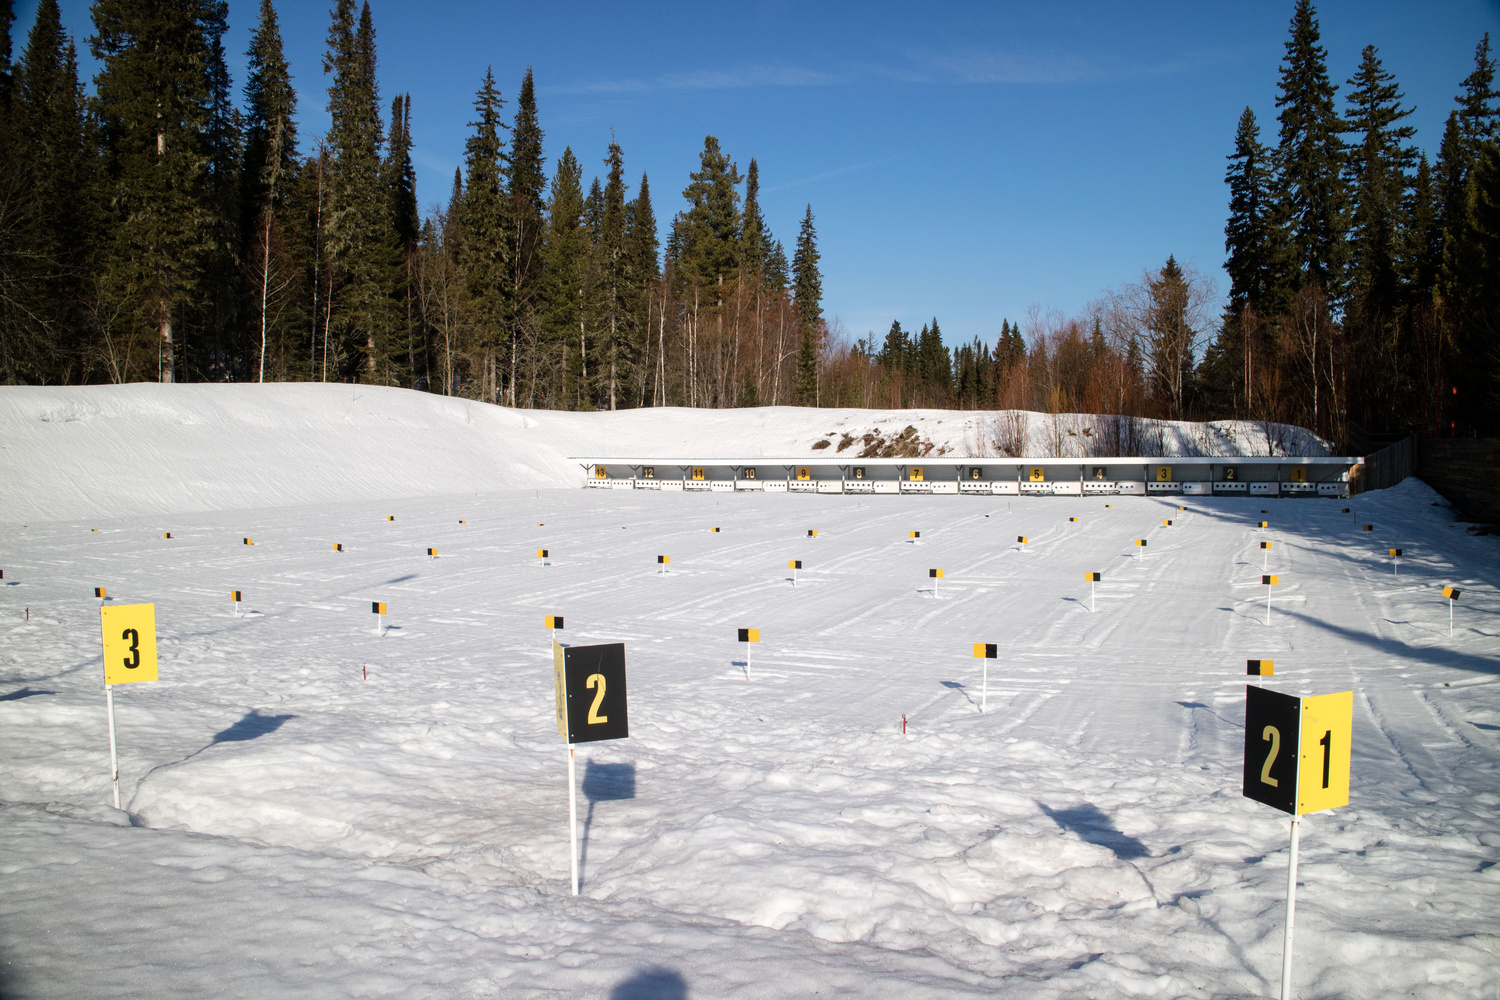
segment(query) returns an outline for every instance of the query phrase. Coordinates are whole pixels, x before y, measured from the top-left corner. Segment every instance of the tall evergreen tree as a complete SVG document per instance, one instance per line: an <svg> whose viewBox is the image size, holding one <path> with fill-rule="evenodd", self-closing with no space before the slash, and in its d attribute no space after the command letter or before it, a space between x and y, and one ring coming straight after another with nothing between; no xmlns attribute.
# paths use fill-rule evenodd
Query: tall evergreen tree
<svg viewBox="0 0 1500 1000"><path fill-rule="evenodd" d="M1350 295L1364 310L1388 313L1395 307L1397 298L1400 227L1409 181L1408 170L1415 165L1416 153L1407 145L1415 133L1414 126L1400 124L1413 112L1400 106L1402 97L1393 75L1385 71L1374 46L1365 46L1358 71L1349 81L1347 124L1354 137L1347 160L1348 175L1356 196L1350 235L1351 252Z"/></svg>
<svg viewBox="0 0 1500 1000"><path fill-rule="evenodd" d="M473 101L477 118L469 124L475 130L465 144L465 187L462 213L464 236L462 258L471 309L473 340L481 352L486 396L493 402L499 402L501 378L497 366L502 339L509 341L511 227L509 217L509 199L503 187L507 164L502 133L507 127L499 117L504 102L489 68Z"/></svg>
<svg viewBox="0 0 1500 1000"><path fill-rule="evenodd" d="M809 203L799 232L793 262L793 290L799 326L799 349L797 367L797 391L803 405L820 405L818 375L823 327L821 298L822 283L813 214Z"/></svg>
<svg viewBox="0 0 1500 1000"><path fill-rule="evenodd" d="M279 319L285 318L283 306L294 278L295 265L282 238L281 209L295 176L297 161L296 95L284 53L275 9L270 0L261 0L260 19L247 53L248 75L244 90L246 108L244 154L241 174L243 259L247 262L253 302L251 313L258 327L256 381L265 381L267 348Z"/></svg>
<svg viewBox="0 0 1500 1000"><path fill-rule="evenodd" d="M543 264L542 256L545 184L543 147L544 135L539 123L532 70L528 65L518 93L516 115L512 126L508 176L511 278L510 312L512 405L516 405L517 370L522 330L534 330L537 325L538 293Z"/></svg>
<svg viewBox="0 0 1500 1000"><path fill-rule="evenodd" d="M1269 151L1259 142L1259 130L1253 111L1247 106L1240 117L1235 139L1235 145L1225 179L1230 191L1230 213L1225 229L1225 246L1228 256L1225 268L1230 277L1229 314L1235 316L1247 306L1261 310L1274 309L1276 304L1269 300L1280 283L1277 274L1277 234L1273 233L1271 191L1274 178L1273 163Z"/></svg>
<svg viewBox="0 0 1500 1000"><path fill-rule="evenodd" d="M746 174L741 233L741 259L746 272L755 276L762 274L765 268L765 259L770 235L766 228L759 204L759 173L756 158L751 158Z"/></svg>
<svg viewBox="0 0 1500 1000"><path fill-rule="evenodd" d="M632 313L628 300L629 281L626 218L626 187L623 180L623 154L618 142L611 141L605 162L608 168L607 181L603 190L603 209L595 255L596 286L599 311L599 328L604 342L606 362L608 366L608 406L611 411L618 407L621 368L634 362Z"/></svg>
<svg viewBox="0 0 1500 1000"><path fill-rule="evenodd" d="M556 369L560 378L554 389L558 408L576 408L583 402L579 383L587 377L582 307L583 275L589 241L583 223L584 200L581 185L581 168L570 147L559 156L550 188L543 254L542 299L546 304L543 328L549 351L557 351L560 363ZM576 344L578 351L569 349Z"/></svg>
<svg viewBox="0 0 1500 1000"><path fill-rule="evenodd" d="M1329 76L1315 13L1310 0L1297 0L1280 74L1279 93L1275 101L1279 112L1278 183L1277 197L1286 216L1291 253L1298 284L1318 284L1335 300L1342 292L1346 257L1347 195L1343 171L1344 150L1340 135L1344 128L1334 108L1336 89Z"/></svg>
<svg viewBox="0 0 1500 1000"><path fill-rule="evenodd" d="M690 174L690 183L683 193L690 207L682 217L681 262L684 275L697 278L706 283L719 285L734 274L739 263L741 216L736 186L741 179L736 167L713 136L706 136L700 156L700 169Z"/></svg>
<svg viewBox="0 0 1500 1000"><path fill-rule="evenodd" d="M222 262L219 235L227 215L213 172L224 150L217 148L223 111L220 89L227 81L219 42L226 28L226 5L220 0L98 0L92 10L96 33L90 40L92 53L103 64L95 82L111 217L107 281L120 301L155 328L158 340L158 376L163 382L176 380L183 332L178 320L203 302L214 278L209 265Z"/></svg>
<svg viewBox="0 0 1500 1000"><path fill-rule="evenodd" d="M391 380L390 336L394 301L392 295L398 264L382 171L381 149L384 140L376 76L375 32L368 2L363 5L356 25L352 0L336 0L323 63L325 72L334 74L328 91L330 122L328 140L333 149L335 168L330 175L329 210L325 215L328 247L342 281L337 288L337 309L341 324L355 351L364 355L353 373L373 383Z"/></svg>

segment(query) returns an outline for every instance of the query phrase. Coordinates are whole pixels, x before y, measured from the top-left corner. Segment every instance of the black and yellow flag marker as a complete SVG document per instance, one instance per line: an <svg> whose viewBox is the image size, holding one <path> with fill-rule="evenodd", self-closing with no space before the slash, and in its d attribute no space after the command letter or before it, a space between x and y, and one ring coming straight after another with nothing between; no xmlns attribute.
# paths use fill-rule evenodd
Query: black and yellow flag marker
<svg viewBox="0 0 1500 1000"><path fill-rule="evenodd" d="M1347 514L1352 512L1350 508L1342 508L1340 513Z"/></svg>
<svg viewBox="0 0 1500 1000"><path fill-rule="evenodd" d="M658 575L667 572L666 568L670 563L670 555L659 555L655 558L658 565Z"/></svg>
<svg viewBox="0 0 1500 1000"><path fill-rule="evenodd" d="M1459 589L1451 586L1444 586L1442 590L1442 595L1449 600L1450 606L1450 637L1452 637L1454 621L1454 603L1459 599L1461 592Z"/></svg>
<svg viewBox="0 0 1500 1000"><path fill-rule="evenodd" d="M570 860L573 895L578 893L577 816L574 744L627 738L629 734L625 650L623 643L565 647L553 640L556 725L567 743L569 770Z"/></svg>
<svg viewBox="0 0 1500 1000"><path fill-rule="evenodd" d="M998 649L996 643L973 643L973 657L983 659L982 686L982 693L980 707L981 714L985 713L987 706L987 689L988 661L998 657Z"/></svg>
<svg viewBox="0 0 1500 1000"><path fill-rule="evenodd" d="M1273 548L1273 541L1263 541L1259 543L1259 547L1264 550L1269 550Z"/></svg>
<svg viewBox="0 0 1500 1000"><path fill-rule="evenodd" d="M1347 805L1349 800L1352 723L1352 690L1301 698L1247 684L1242 795L1290 814L1287 898L1284 930L1281 997L1292 997L1293 935L1301 816Z"/></svg>
<svg viewBox="0 0 1500 1000"><path fill-rule="evenodd" d="M1274 675L1274 661L1266 659L1247 659L1247 674L1253 676L1259 676L1268 677Z"/></svg>
<svg viewBox="0 0 1500 1000"><path fill-rule="evenodd" d="M1273 548L1273 541L1263 541L1258 544L1263 553L1263 572L1268 568L1268 561L1269 553Z"/></svg>
<svg viewBox="0 0 1500 1000"><path fill-rule="evenodd" d="M461 519L457 522L460 524L467 524L467 520Z"/></svg>
<svg viewBox="0 0 1500 1000"><path fill-rule="evenodd" d="M1263 585L1272 586L1279 584L1279 575L1263 575L1261 581Z"/></svg>
<svg viewBox="0 0 1500 1000"><path fill-rule="evenodd" d="M1400 559L1403 555L1403 548L1389 548L1389 556L1392 562L1393 571L1393 575L1399 575L1399 563Z"/></svg>
<svg viewBox="0 0 1500 1000"><path fill-rule="evenodd" d="M1268 528L1268 521L1263 520L1258 522L1258 528L1263 529Z"/></svg>
<svg viewBox="0 0 1500 1000"><path fill-rule="evenodd" d="M1016 539L1018 545L1024 547L1029 541L1029 537L1022 535L1018 535Z"/></svg>
<svg viewBox="0 0 1500 1000"><path fill-rule="evenodd" d="M796 559L788 560L788 568L793 569L793 581L794 589L797 585L797 572L802 569L803 565L802 560Z"/></svg>
<svg viewBox="0 0 1500 1000"><path fill-rule="evenodd" d="M914 541L920 539L921 535L920 531L910 531L908 534L909 539Z"/></svg>
<svg viewBox="0 0 1500 1000"><path fill-rule="evenodd" d="M1069 521L1072 522L1077 522L1078 518L1075 516L1071 517L1069 517Z"/></svg>
<svg viewBox="0 0 1500 1000"><path fill-rule="evenodd" d="M1394 559L1402 556L1403 552L1402 548L1389 548L1389 556Z"/></svg>
<svg viewBox="0 0 1500 1000"><path fill-rule="evenodd" d="M1373 524L1364 524L1361 528L1362 531L1369 532L1373 531Z"/></svg>
<svg viewBox="0 0 1500 1000"><path fill-rule="evenodd" d="M242 592L238 590L232 590L231 592L232 611L237 615L239 610L238 606L242 601Z"/></svg>
<svg viewBox="0 0 1500 1000"><path fill-rule="evenodd" d="M249 537L245 537L243 540L243 545L248 546L253 545L253 540Z"/></svg>
<svg viewBox="0 0 1500 1000"><path fill-rule="evenodd" d="M371 612L377 616L377 636L383 636L384 630L384 619L387 612L387 605L383 602L372 602L371 607Z"/></svg>
<svg viewBox="0 0 1500 1000"><path fill-rule="evenodd" d="M1173 523L1173 521L1169 519L1165 519L1161 522L1163 526L1171 526Z"/></svg>
<svg viewBox="0 0 1500 1000"><path fill-rule="evenodd" d="M720 533L720 527L715 527L711 528L711 533Z"/></svg>
<svg viewBox="0 0 1500 1000"><path fill-rule="evenodd" d="M564 629L564 616L558 615L548 615L544 617L544 627L549 629L558 630Z"/></svg>
<svg viewBox="0 0 1500 1000"><path fill-rule="evenodd" d="M158 677L157 645L154 604L101 607L102 646L111 757L111 769L115 808L120 809L118 772L112 687L117 684L156 681Z"/></svg>
<svg viewBox="0 0 1500 1000"><path fill-rule="evenodd" d="M435 558L437 554L437 550L431 546L426 549L426 554L431 558Z"/></svg>
<svg viewBox="0 0 1500 1000"><path fill-rule="evenodd" d="M172 532L165 532L162 534L162 538L167 539L172 539Z"/></svg>
<svg viewBox="0 0 1500 1000"><path fill-rule="evenodd" d="M536 549L536 557L539 561L539 565L545 565L550 556L549 549Z"/></svg>
<svg viewBox="0 0 1500 1000"><path fill-rule="evenodd" d="M741 628L737 630L737 641L744 643L758 643L760 639L759 629L753 628Z"/></svg>
<svg viewBox="0 0 1500 1000"><path fill-rule="evenodd" d="M394 516L392 515L387 515L385 519L389 522L394 520Z"/></svg>
<svg viewBox="0 0 1500 1000"><path fill-rule="evenodd" d="M1261 579L1261 584L1267 586L1267 625L1270 625L1272 591L1275 586L1279 584L1279 575L1263 575Z"/></svg>
<svg viewBox="0 0 1500 1000"><path fill-rule="evenodd" d="M1145 549L1148 545L1148 540L1141 538L1133 540L1133 545L1139 549L1138 558L1143 558Z"/></svg>
<svg viewBox="0 0 1500 1000"><path fill-rule="evenodd" d="M818 529L807 529L807 537L812 538L816 538L818 535Z"/></svg>
<svg viewBox="0 0 1500 1000"><path fill-rule="evenodd" d="M1090 606L1091 614L1095 609L1094 597L1095 595L1095 585L1103 580L1101 572L1085 572L1084 576L1086 581L1091 583L1091 601Z"/></svg>
<svg viewBox="0 0 1500 1000"><path fill-rule="evenodd" d="M929 569L929 577L935 579L940 579L944 577L944 570L940 568Z"/></svg>
<svg viewBox="0 0 1500 1000"><path fill-rule="evenodd" d="M107 589L102 587L96 587L94 590L94 597L103 600L108 600Z"/></svg>
<svg viewBox="0 0 1500 1000"><path fill-rule="evenodd" d="M344 552L344 547L342 543L333 543L333 551L340 552Z"/></svg>

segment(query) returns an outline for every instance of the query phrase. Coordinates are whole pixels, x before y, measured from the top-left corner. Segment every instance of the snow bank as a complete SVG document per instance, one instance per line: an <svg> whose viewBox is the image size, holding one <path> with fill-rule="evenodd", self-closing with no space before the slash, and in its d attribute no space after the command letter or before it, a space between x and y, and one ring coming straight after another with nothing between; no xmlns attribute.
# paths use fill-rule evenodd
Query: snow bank
<svg viewBox="0 0 1500 1000"><path fill-rule="evenodd" d="M666 408L597 413L519 410L401 389L308 383L260 385L157 385L0 388L0 508L8 521L34 521L232 509L572 486L580 485L583 472L569 455L776 456L850 455L899 440L923 454L986 457L1002 454L1001 439L1028 456L1088 454L1097 429L1095 417L978 411L769 408L688 411ZM1239 422L1194 425L1147 421L1141 432L1152 455L1326 454L1324 444L1300 428Z"/></svg>

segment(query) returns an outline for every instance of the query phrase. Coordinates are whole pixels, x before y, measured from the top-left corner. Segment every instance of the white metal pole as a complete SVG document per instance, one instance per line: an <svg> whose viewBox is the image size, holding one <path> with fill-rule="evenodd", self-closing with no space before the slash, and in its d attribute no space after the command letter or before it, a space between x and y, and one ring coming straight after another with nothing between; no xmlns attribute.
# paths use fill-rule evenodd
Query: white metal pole
<svg viewBox="0 0 1500 1000"><path fill-rule="evenodd" d="M1281 1000L1292 1000L1292 974L1295 904L1299 849L1300 815L1292 815L1290 822L1290 842L1288 880L1281 987Z"/></svg>
<svg viewBox="0 0 1500 1000"><path fill-rule="evenodd" d="M120 801L115 724L115 719L112 696L112 685L106 682L106 695L110 752L110 760L113 789L113 796L114 808L120 809Z"/></svg>
<svg viewBox="0 0 1500 1000"><path fill-rule="evenodd" d="M1263 550L1263 573L1268 569L1268 562L1269 550Z"/></svg>
<svg viewBox="0 0 1500 1000"><path fill-rule="evenodd" d="M1454 602L1450 597L1450 639L1453 634L1453 606Z"/></svg>
<svg viewBox="0 0 1500 1000"><path fill-rule="evenodd" d="M1270 626L1271 612L1272 587L1268 585L1267 600L1267 625Z"/></svg>
<svg viewBox="0 0 1500 1000"><path fill-rule="evenodd" d="M987 687L988 657L983 660L983 677L982 690L981 715L987 710Z"/></svg>
<svg viewBox="0 0 1500 1000"><path fill-rule="evenodd" d="M1095 583L1091 579L1091 615L1095 610Z"/></svg>
<svg viewBox="0 0 1500 1000"><path fill-rule="evenodd" d="M578 849L577 840L577 813L574 747L569 743L568 748L569 808L570 822L570 858L572 894L576 896L579 892Z"/></svg>

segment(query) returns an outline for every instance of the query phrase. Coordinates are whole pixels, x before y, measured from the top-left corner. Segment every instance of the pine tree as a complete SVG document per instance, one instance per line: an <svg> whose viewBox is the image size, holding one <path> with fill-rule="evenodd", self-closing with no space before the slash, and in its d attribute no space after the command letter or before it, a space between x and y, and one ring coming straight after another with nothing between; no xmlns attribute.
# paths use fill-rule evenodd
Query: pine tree
<svg viewBox="0 0 1500 1000"><path fill-rule="evenodd" d="M707 284L719 285L734 274L739 264L741 217L736 186L741 179L729 156L722 152L716 137L706 136L700 158L700 169L690 175L690 183L683 193L690 207L682 217L681 258L684 276L695 277Z"/></svg>
<svg viewBox="0 0 1500 1000"><path fill-rule="evenodd" d="M1344 150L1340 135L1344 127L1334 108L1336 89L1329 78L1317 21L1310 0L1298 0L1291 24L1291 37L1285 44L1286 53L1280 71L1279 93L1276 99L1279 125L1277 196L1288 222L1290 250L1298 285L1318 284L1336 301L1342 293L1346 255L1345 245L1347 194L1343 173Z"/></svg>
<svg viewBox="0 0 1500 1000"><path fill-rule="evenodd" d="M1276 234L1272 230L1270 193L1274 177L1271 153L1259 142L1259 130L1253 111L1247 106L1241 115L1225 179L1230 191L1230 214L1225 229L1225 247L1228 257L1225 268L1231 278L1228 313L1235 316L1247 306L1260 310L1275 309L1277 304L1271 301L1272 291L1282 283L1276 274Z"/></svg>
<svg viewBox="0 0 1500 1000"><path fill-rule="evenodd" d="M465 144L465 185L462 216L464 239L461 258L469 298L473 342L481 353L485 396L492 402L500 401L499 349L503 341L509 341L511 231L508 199L503 186L507 163L501 131L507 128L499 116L504 102L488 67L474 101L476 119L468 124L475 130Z"/></svg>
<svg viewBox="0 0 1500 1000"><path fill-rule="evenodd" d="M558 408L574 408L584 403L580 383L586 379L586 346L582 314L583 271L588 247L587 235L583 225L583 196L581 186L581 168L570 147L565 149L558 160L550 188L543 254L542 299L546 304L543 328L549 351L557 351L561 363L556 370L560 378L553 388ZM570 353L570 344L576 344L580 350Z"/></svg>
<svg viewBox="0 0 1500 1000"><path fill-rule="evenodd" d="M171 4L142 0L98 0L92 10L96 33L90 40L92 53L103 64L95 82L110 219L106 281L119 301L157 330L159 380L176 380L185 329L176 323L211 292L212 264L222 262L221 232L227 215L214 174L222 165L223 64L220 40L225 30L226 6L219 0L186 0Z"/></svg>
<svg viewBox="0 0 1500 1000"><path fill-rule="evenodd" d="M793 261L793 290L799 326L799 349L797 369L797 391L803 405L820 405L818 374L823 328L821 299L822 283L813 214L809 203L800 229Z"/></svg>
<svg viewBox="0 0 1500 1000"><path fill-rule="evenodd" d="M1413 112L1400 106L1402 97L1393 75L1385 71L1374 46L1365 46L1359 69L1349 82L1347 125L1356 138L1349 146L1348 175L1356 195L1351 230L1351 295L1363 309L1388 313L1396 305L1398 287L1399 227L1409 181L1408 171L1416 162L1416 153L1407 144L1416 132L1413 126L1399 124Z"/></svg>
<svg viewBox="0 0 1500 1000"><path fill-rule="evenodd" d="M1189 288L1184 274L1173 256L1169 256L1162 269L1148 280L1149 304L1145 323L1148 342L1151 387L1156 400L1167 409L1173 419L1184 419L1192 396L1193 350L1196 334L1189 324Z"/></svg>
<svg viewBox="0 0 1500 1000"><path fill-rule="evenodd" d="M528 65L518 93L516 115L512 126L508 175L509 215L511 230L510 260L511 404L519 405L516 390L519 378L518 364L523 330L536 332L542 260L545 176L543 150L544 133L539 124L532 70ZM533 371L540 359L532 358Z"/></svg>
<svg viewBox="0 0 1500 1000"><path fill-rule="evenodd" d="M746 174L741 233L741 262L747 273L753 276L763 274L769 236L759 204L759 181L757 160L751 158Z"/></svg>
<svg viewBox="0 0 1500 1000"><path fill-rule="evenodd" d="M602 193L602 211L595 254L595 278L599 308L599 329L604 338L608 370L608 405L610 410L617 409L621 368L634 363L633 314L628 302L629 284L625 194L622 150L617 142L611 141L605 162L608 168L607 181Z"/></svg>
<svg viewBox="0 0 1500 1000"><path fill-rule="evenodd" d="M241 174L243 258L247 261L253 303L251 314L258 328L256 381L265 382L267 347L279 319L291 321L298 318L285 315L287 301L293 297L296 266L282 237L281 210L296 176L297 158L296 96L283 50L276 13L270 0L261 0L260 19L247 52L248 76L244 90L246 114L244 153Z"/></svg>
<svg viewBox="0 0 1500 1000"><path fill-rule="evenodd" d="M411 100L409 94L396 96L392 101L390 135L382 171L387 200L386 211L394 241L398 269L393 291L396 318L394 327L400 330L406 356L405 367L408 374L416 372L418 348L413 281L413 275L421 226L416 189L416 176L410 153Z"/></svg>
<svg viewBox="0 0 1500 1000"><path fill-rule="evenodd" d="M329 177L329 211L325 213L328 247L341 280L336 289L337 312L343 331L351 337L351 347L365 356L351 374L372 382L389 382L391 363L389 336L392 325L392 297L399 265L382 172L381 149L384 139L376 77L375 33L368 3L364 3L356 27L352 0L336 0L323 70L333 74L328 107L331 121L328 139L333 150L334 168Z"/></svg>
<svg viewBox="0 0 1500 1000"><path fill-rule="evenodd" d="M643 173L636 197L626 207L626 233L625 308L632 319L632 325L643 360L650 359L651 319L654 287L660 279L659 241L647 174ZM645 406L648 365L639 367L640 404ZM659 329L665 325L665 305L659 301L655 304L663 316ZM658 354L664 350L664 330L659 335Z"/></svg>

